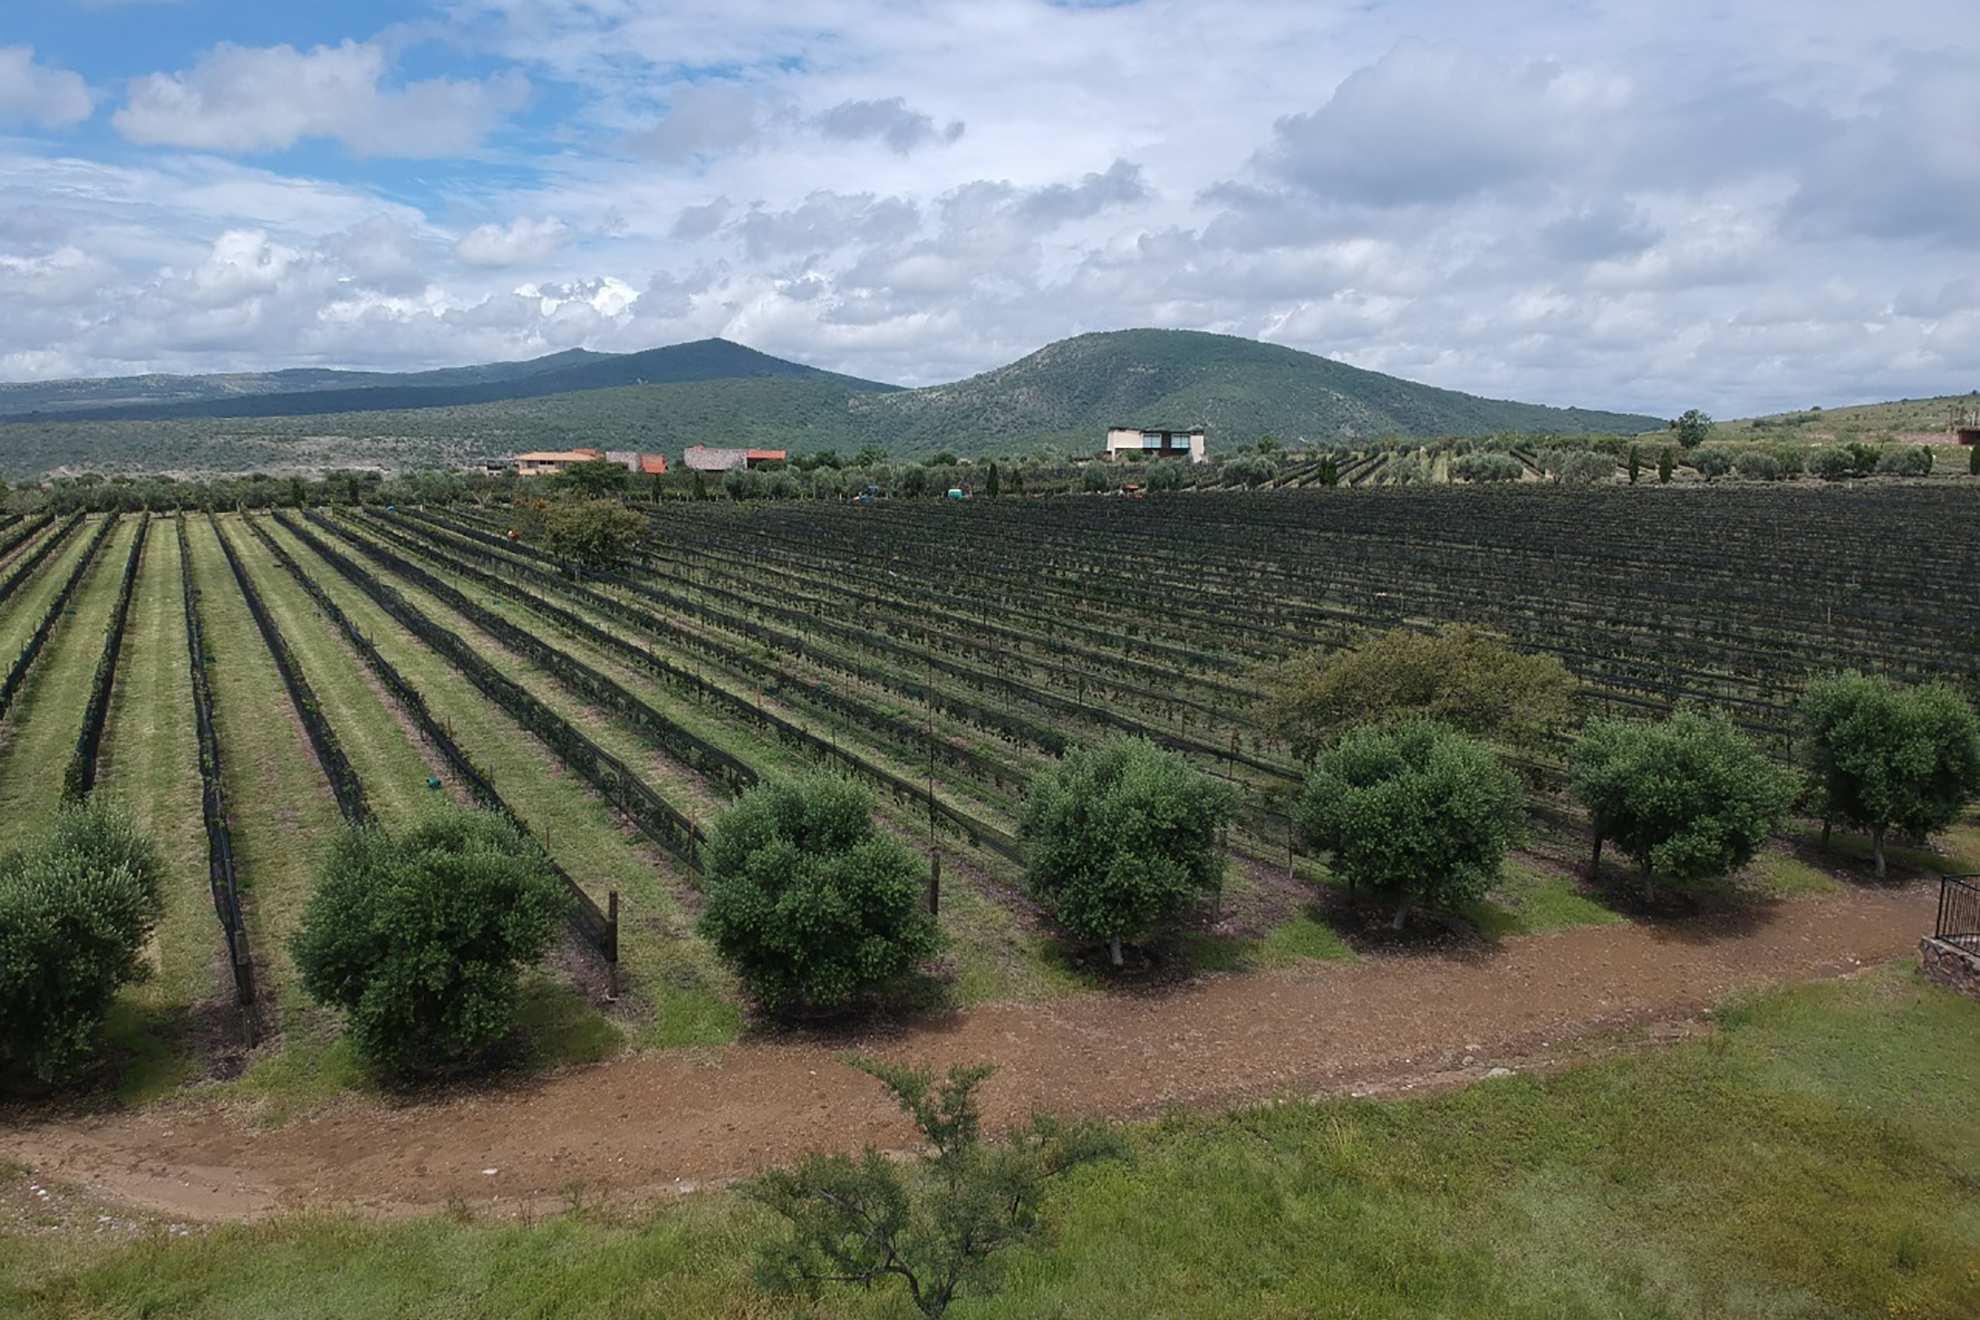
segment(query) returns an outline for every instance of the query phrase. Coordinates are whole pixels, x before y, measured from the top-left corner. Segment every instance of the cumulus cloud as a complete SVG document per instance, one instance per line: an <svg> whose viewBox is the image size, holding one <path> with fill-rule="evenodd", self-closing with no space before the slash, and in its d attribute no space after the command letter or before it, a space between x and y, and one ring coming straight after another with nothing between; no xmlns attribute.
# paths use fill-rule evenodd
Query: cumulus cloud
<svg viewBox="0 0 1980 1320"><path fill-rule="evenodd" d="M347 229L325 236L320 249L359 285L385 293L402 294L417 292L429 285L432 256L429 244L409 226L391 215L373 215Z"/></svg>
<svg viewBox="0 0 1980 1320"><path fill-rule="evenodd" d="M113 115L113 124L132 143L185 147L231 153L283 151L305 138L334 138L360 156L437 157L471 151L502 118L524 105L530 88L520 72L508 71L485 80L437 78L388 87L388 56L378 45L347 40L336 46L248 48L225 42L213 48L191 70L140 77L129 85L126 105Z"/></svg>
<svg viewBox="0 0 1980 1320"><path fill-rule="evenodd" d="M670 231L670 237L684 241L693 241L708 237L719 229L732 210L732 202L725 195L706 203L682 208Z"/></svg>
<svg viewBox="0 0 1980 1320"><path fill-rule="evenodd" d="M1048 225L1056 225L1093 216L1113 207L1130 205L1152 199L1153 194L1143 180L1141 166L1118 158L1105 172L1087 174L1077 185L1053 184L1037 190L1023 200L1018 209L1025 218Z"/></svg>
<svg viewBox="0 0 1980 1320"><path fill-rule="evenodd" d="M455 253L466 265L491 268L508 268L539 263L569 244L575 236L569 226L554 215L540 219L519 217L507 225L488 223L477 227L462 237L455 245Z"/></svg>
<svg viewBox="0 0 1980 1320"><path fill-rule="evenodd" d="M842 140L881 140L895 152L905 155L919 147L957 141L965 131L965 124L957 119L939 127L930 115L909 109L903 97L881 100L848 100L836 105L819 117L817 126L826 137Z"/></svg>
<svg viewBox="0 0 1980 1320"><path fill-rule="evenodd" d="M90 118L95 99L81 76L73 72L37 63L31 45L0 46L0 129L34 124L46 128L64 128Z"/></svg>

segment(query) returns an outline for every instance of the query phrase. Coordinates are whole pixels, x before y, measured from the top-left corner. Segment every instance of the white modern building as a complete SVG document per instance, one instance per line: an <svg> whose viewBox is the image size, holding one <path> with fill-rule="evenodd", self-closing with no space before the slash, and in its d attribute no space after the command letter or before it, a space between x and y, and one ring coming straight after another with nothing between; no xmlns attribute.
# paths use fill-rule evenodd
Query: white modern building
<svg viewBox="0 0 1980 1320"><path fill-rule="evenodd" d="M1122 454L1130 452L1139 453L1150 459L1187 457L1193 464L1207 461L1205 444L1207 431L1201 426L1183 429L1158 429L1113 426L1107 432L1105 458L1117 462Z"/></svg>

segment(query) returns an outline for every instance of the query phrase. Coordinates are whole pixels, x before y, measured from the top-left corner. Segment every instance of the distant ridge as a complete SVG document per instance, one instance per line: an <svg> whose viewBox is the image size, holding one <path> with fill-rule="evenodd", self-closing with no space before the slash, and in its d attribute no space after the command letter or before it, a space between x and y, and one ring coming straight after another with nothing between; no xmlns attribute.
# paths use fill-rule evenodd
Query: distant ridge
<svg viewBox="0 0 1980 1320"><path fill-rule="evenodd" d="M179 379L214 383L220 390L200 397L65 406L57 414L62 421L89 421L277 417L471 406L637 385L673 385L715 380L796 379L830 382L852 393L892 391L900 387L838 374L777 358L718 337L628 354L601 354L576 349L525 363L485 365L417 373L295 373L295 388L245 391L224 389L228 380L281 381L291 373L272 373L269 377L115 378L102 382L60 382L67 386L97 385L113 389L126 382L164 382ZM51 420L48 414L16 411L0 386L0 421Z"/></svg>
<svg viewBox="0 0 1980 1320"><path fill-rule="evenodd" d="M15 478L52 471L222 473L326 470L338 467L457 467L491 455L579 445L676 453L695 443L854 453L874 445L896 458L1006 454L1038 449L1093 453L1110 425L1207 426L1212 455L1273 435L1288 446L1394 437L1476 436L1498 432L1569 434L1662 430L1663 419L1637 414L1486 399L1399 379L1278 345L1196 331L1139 329L1081 335L1051 344L1011 364L950 384L904 389L783 360L725 340L711 339L630 354L565 353L538 360L410 373L275 372L263 376L147 377L0 387L0 411L30 400L47 410L0 417L0 474Z"/></svg>

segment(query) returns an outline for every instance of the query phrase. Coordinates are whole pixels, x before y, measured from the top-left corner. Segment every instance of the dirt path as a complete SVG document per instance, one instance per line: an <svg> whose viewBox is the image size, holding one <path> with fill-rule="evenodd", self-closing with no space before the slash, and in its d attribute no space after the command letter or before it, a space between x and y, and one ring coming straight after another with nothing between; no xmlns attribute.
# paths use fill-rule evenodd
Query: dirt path
<svg viewBox="0 0 1980 1320"><path fill-rule="evenodd" d="M1910 951L1931 920L1933 888L1918 886L1776 902L1739 917L1578 929L1456 949L1378 957L1362 963L1209 979L1176 990L1080 996L1057 1004L992 1006L838 1043L932 1064L994 1060L1001 1068L984 1090L986 1115L1003 1122L1034 1108L1135 1118L1175 1105L1208 1108L1274 1095L1323 1096L1482 1076L1494 1066L1538 1061L1578 1037L1623 1026L1684 1021L1742 987L1835 975ZM121 1204L196 1219L249 1217L281 1206L328 1204L386 1213L436 1206L453 1197L513 1207L574 1188L651 1193L733 1177L812 1149L902 1144L910 1134L875 1083L834 1061L831 1044L811 1039L645 1055L426 1103L352 1099L276 1129L257 1129L243 1113L197 1104L47 1121L0 1134L0 1155Z"/></svg>

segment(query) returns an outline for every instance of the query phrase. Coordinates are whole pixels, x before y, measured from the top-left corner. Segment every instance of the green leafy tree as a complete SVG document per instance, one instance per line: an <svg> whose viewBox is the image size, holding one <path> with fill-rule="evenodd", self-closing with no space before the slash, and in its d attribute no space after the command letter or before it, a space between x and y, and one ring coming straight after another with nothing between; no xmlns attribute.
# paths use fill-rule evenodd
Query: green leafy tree
<svg viewBox="0 0 1980 1320"><path fill-rule="evenodd" d="M1712 418L1701 410L1694 408L1687 410L1669 425L1676 434L1680 447L1688 451L1696 448L1709 438Z"/></svg>
<svg viewBox="0 0 1980 1320"><path fill-rule="evenodd" d="M862 447L854 457L853 465L862 468L869 468L887 464L889 457L888 452L883 448L869 444Z"/></svg>
<svg viewBox="0 0 1980 1320"><path fill-rule="evenodd" d="M955 467L959 461L958 457L951 451L943 450L924 459L923 466L932 468L939 467Z"/></svg>
<svg viewBox="0 0 1980 1320"><path fill-rule="evenodd" d="M942 942L934 915L926 911L923 862L895 838L874 828L870 794L857 783L822 772L764 783L744 794L717 822L703 850L705 905L699 928L759 1002L772 1009L832 1009L891 988L919 963L939 953Z"/></svg>
<svg viewBox="0 0 1980 1320"><path fill-rule="evenodd" d="M699 501L710 499L711 495L707 487L704 472L696 468L693 474L692 499Z"/></svg>
<svg viewBox="0 0 1980 1320"><path fill-rule="evenodd" d="M1293 824L1308 848L1331 855L1330 867L1356 889L1365 887L1397 904L1393 925L1400 930L1414 904L1451 908L1481 897L1495 884L1507 852L1522 834L1522 796L1519 782L1489 747L1433 720L1413 719L1395 725L1358 730L1318 755L1292 810Z"/></svg>
<svg viewBox="0 0 1980 1320"><path fill-rule="evenodd" d="M1685 891L1728 875L1747 864L1780 825L1797 792L1793 775L1767 757L1727 719L1684 710L1664 720L1649 722L1604 719L1590 721L1576 741L1571 754L1573 792L1589 812L1594 835L1591 870L1599 866L1604 841L1613 841L1641 870L1645 902L1655 902L1654 877L1660 875Z"/></svg>
<svg viewBox="0 0 1980 1320"><path fill-rule="evenodd" d="M1626 463L1628 483L1632 485L1638 484L1642 464L1639 446L1632 444L1628 447Z"/></svg>
<svg viewBox="0 0 1980 1320"><path fill-rule="evenodd" d="M1237 805L1234 789L1190 767L1179 754L1160 749L1144 739L1116 739L1097 748L1076 748L1034 778L1020 814L1020 833L1026 845L1026 881L1031 892L1051 909L1062 928L1076 940L1107 943L1113 965L1123 963L1122 945L1170 929L1220 889L1224 860L1218 837Z"/></svg>
<svg viewBox="0 0 1980 1320"><path fill-rule="evenodd" d="M998 464L994 460L989 463L984 488L984 493L987 498L996 498L1001 492L1001 484Z"/></svg>
<svg viewBox="0 0 1980 1320"><path fill-rule="evenodd" d="M1451 470L1453 476L1466 482L1483 484L1488 483L1517 482L1526 471L1518 460L1507 454L1492 452L1474 452L1459 456L1452 461Z"/></svg>
<svg viewBox="0 0 1980 1320"><path fill-rule="evenodd" d="M1675 468L1675 457L1673 452L1668 446L1660 451L1658 462L1658 479L1660 484L1670 484Z"/></svg>
<svg viewBox="0 0 1980 1320"><path fill-rule="evenodd" d="M324 875L288 945L306 991L320 1002L347 1011L350 1037L361 1055L389 1073L406 1077L446 1075L479 1066L513 1029L520 972L543 959L569 898L538 846L493 812L451 806L437 810L396 839L375 826L349 827L332 842Z"/></svg>
<svg viewBox="0 0 1980 1320"><path fill-rule="evenodd" d="M826 1282L873 1288L898 1278L923 1316L942 1317L967 1278L978 1295L994 1290L993 1256L1043 1236L1043 1197L1054 1179L1077 1167L1124 1154L1126 1145L1101 1122L1090 1118L1069 1126L1040 1114L995 1143L984 1141L975 1091L992 1072L990 1066L952 1067L939 1083L931 1071L854 1057L846 1061L879 1080L913 1122L929 1151L914 1164L890 1159L869 1145L860 1156L810 1154L793 1168L762 1174L742 1186L745 1195L783 1217L789 1234L760 1248L757 1281L772 1292L815 1291Z"/></svg>
<svg viewBox="0 0 1980 1320"><path fill-rule="evenodd" d="M27 1077L45 1085L69 1081L93 1050L101 1022L121 988L150 974L144 948L162 912L158 857L154 846L124 818L97 802L62 806L49 831L0 857L0 1074Z"/></svg>
<svg viewBox="0 0 1980 1320"><path fill-rule="evenodd" d="M1330 488L1338 485L1340 477L1339 465L1335 457L1330 454L1321 458L1316 474L1316 479L1319 485Z"/></svg>
<svg viewBox="0 0 1980 1320"><path fill-rule="evenodd" d="M1146 485L1150 491L1165 492L1179 490L1187 483L1189 475L1185 461L1178 459L1161 459L1149 467L1146 477Z"/></svg>
<svg viewBox="0 0 1980 1320"><path fill-rule="evenodd" d="M576 565L580 571L606 571L628 560L648 533L647 519L614 499L559 501L547 505L541 512L541 537L545 550Z"/></svg>
<svg viewBox="0 0 1980 1320"><path fill-rule="evenodd" d="M1268 731L1289 744L1296 756L1307 760L1329 741L1351 730L1407 717L1426 717L1518 752L1531 753L1547 745L1568 722L1577 681L1556 656L1517 652L1506 639L1463 625L1447 625L1432 635L1399 629L1364 636L1348 649L1329 652L1318 649L1283 663L1265 675L1269 694L1261 712Z"/></svg>
<svg viewBox="0 0 1980 1320"><path fill-rule="evenodd" d="M1087 463L1081 471L1081 489L1089 493L1096 493L1114 489L1116 485L1116 476L1102 460Z"/></svg>
<svg viewBox="0 0 1980 1320"><path fill-rule="evenodd" d="M626 491L631 474L624 464L600 458L573 463L548 480L553 487L587 500L617 497Z"/></svg>
<svg viewBox="0 0 1980 1320"><path fill-rule="evenodd" d="M1799 705L1807 732L1806 757L1823 799L1825 843L1830 820L1870 832L1877 877L1886 874L1884 842L1891 829L1921 839L1954 823L1980 790L1980 723L1970 705L1951 687L1940 682L1900 689L1883 676L1851 672L1809 684Z"/></svg>

